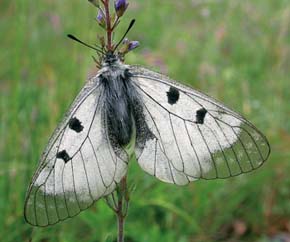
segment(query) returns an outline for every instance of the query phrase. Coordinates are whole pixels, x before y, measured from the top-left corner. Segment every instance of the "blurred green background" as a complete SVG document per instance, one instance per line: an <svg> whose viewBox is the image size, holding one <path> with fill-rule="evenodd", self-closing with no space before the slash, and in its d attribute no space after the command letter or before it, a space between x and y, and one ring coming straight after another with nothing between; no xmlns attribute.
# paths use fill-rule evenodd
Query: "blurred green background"
<svg viewBox="0 0 290 242"><path fill-rule="evenodd" d="M168 75L172 78L188 84L222 101L248 118L268 137L272 148L272 154L264 166L252 173L221 181L199 181L183 187L164 184L144 173L135 163L130 165L129 182L137 187L133 194L126 225L126 241L137 242L178 241L182 242L207 241L228 241L289 242L290 222L290 75L290 0L163 0L130 0L130 7L120 25L116 40L125 31L131 18L137 18L137 23L128 38L141 41L141 47L127 56L127 64L140 64ZM0 114L1 120L0 135L0 242L25 241L45 242L56 241L66 242L83 241L93 242L114 241L116 234L116 221L114 215L104 202L100 201L94 206L74 218L47 228L33 228L23 220L23 210L25 194L39 157L51 134L67 108L86 80L96 70L91 57L92 51L65 38L67 33L72 33L93 44L96 40L96 34L102 32L94 20L97 10L84 0L44 0L40 1L24 0L1 0L0 5L0 83L1 99Z"/></svg>

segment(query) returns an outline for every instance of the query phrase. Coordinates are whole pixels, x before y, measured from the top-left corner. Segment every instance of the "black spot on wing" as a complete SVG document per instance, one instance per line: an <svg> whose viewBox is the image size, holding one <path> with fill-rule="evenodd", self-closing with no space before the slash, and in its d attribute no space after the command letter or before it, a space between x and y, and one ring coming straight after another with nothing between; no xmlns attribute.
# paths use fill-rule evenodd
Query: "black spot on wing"
<svg viewBox="0 0 290 242"><path fill-rule="evenodd" d="M66 163L71 159L67 152L65 151L67 150L63 150L59 152L58 152L56 156L57 158L62 159L64 159L62 160Z"/></svg>
<svg viewBox="0 0 290 242"><path fill-rule="evenodd" d="M177 102L179 99L180 93L179 95L179 90L176 88L171 86L168 92L167 91L168 103L172 105L176 103L177 103Z"/></svg>
<svg viewBox="0 0 290 242"><path fill-rule="evenodd" d="M82 131L84 127L82 126L80 121L75 117L74 117L70 119L69 122L69 128L77 132L78 133Z"/></svg>
<svg viewBox="0 0 290 242"><path fill-rule="evenodd" d="M196 123L201 124L205 123L204 122L204 119L206 115L207 111L205 108L202 108L196 111Z"/></svg>

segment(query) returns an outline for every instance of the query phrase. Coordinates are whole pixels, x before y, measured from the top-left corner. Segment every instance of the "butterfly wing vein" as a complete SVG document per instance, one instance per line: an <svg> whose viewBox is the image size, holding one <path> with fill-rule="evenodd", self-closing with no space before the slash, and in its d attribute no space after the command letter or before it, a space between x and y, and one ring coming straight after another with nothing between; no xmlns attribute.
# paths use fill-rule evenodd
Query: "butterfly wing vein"
<svg viewBox="0 0 290 242"><path fill-rule="evenodd" d="M109 194L114 190L116 185L126 173L127 169L127 161L122 159L116 155L111 146L105 126L104 119L102 92L102 87L99 83L97 77L87 83L71 106L64 119L52 136L46 150L42 156L39 166L33 178L27 193L25 205L25 218L30 224L40 226L46 226L76 215L81 211L92 205L94 201ZM69 127L69 120L77 117L83 127L82 132L77 132ZM58 158L57 154L64 149L69 158L65 159Z"/></svg>
<svg viewBox="0 0 290 242"><path fill-rule="evenodd" d="M270 152L270 148L267 140L263 134L253 125L239 114L226 107L214 99L183 85L176 83L165 76L139 67L132 67L133 78L135 86L138 90L143 100L145 118L149 128L155 137L146 141L145 149L137 151L138 162L145 171L163 181L180 185L199 179L208 179L225 178L234 176L251 171L261 166L268 157ZM168 94L173 87L178 96L176 103L169 102ZM200 111L205 112L201 122L197 116Z"/></svg>

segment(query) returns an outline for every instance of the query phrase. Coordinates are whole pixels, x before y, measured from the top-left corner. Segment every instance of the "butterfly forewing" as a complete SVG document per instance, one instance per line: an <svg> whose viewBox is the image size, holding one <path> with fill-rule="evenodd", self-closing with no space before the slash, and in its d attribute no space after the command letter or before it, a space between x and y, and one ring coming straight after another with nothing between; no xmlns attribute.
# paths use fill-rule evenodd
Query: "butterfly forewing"
<svg viewBox="0 0 290 242"><path fill-rule="evenodd" d="M95 201L101 197L106 196L114 190L115 186L125 174L127 169L127 164L115 154L114 150L109 140L105 122L105 116L103 107L104 101L102 95L103 91L97 77L88 82L72 104L63 121L53 134L45 151L42 157L38 168L33 178L26 197L25 210L25 217L28 222L34 225L41 226L46 226L76 215L77 214L88 207ZM127 155L122 154L124 158Z"/></svg>
<svg viewBox="0 0 290 242"><path fill-rule="evenodd" d="M258 131L253 125L239 114L226 107L222 104L211 98L203 94L192 89L172 81L165 76L139 67L132 67L131 70L135 86L142 97L144 105L144 115L150 131L154 134L153 138L147 140L144 150L137 150L138 161L141 167L150 174L164 181L181 185L200 178L206 179L225 178L251 171L259 167L268 157L270 152L270 148L265 136Z"/></svg>

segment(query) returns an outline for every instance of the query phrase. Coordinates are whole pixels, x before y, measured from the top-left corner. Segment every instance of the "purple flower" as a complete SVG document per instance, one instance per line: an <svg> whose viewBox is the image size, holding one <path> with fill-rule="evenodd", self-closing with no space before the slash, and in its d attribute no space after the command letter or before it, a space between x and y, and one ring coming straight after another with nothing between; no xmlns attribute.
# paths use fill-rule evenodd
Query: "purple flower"
<svg viewBox="0 0 290 242"><path fill-rule="evenodd" d="M100 26L104 27L105 25L105 19L103 14L101 10L99 10L98 13L97 17L96 18L96 19Z"/></svg>
<svg viewBox="0 0 290 242"><path fill-rule="evenodd" d="M127 4L127 0L115 0L115 5L114 3L116 13L118 17L121 17L123 15L127 8L129 4L128 2Z"/></svg>
<svg viewBox="0 0 290 242"><path fill-rule="evenodd" d="M139 41L130 41L128 45L128 51L130 51L138 47L139 47L140 43L139 45Z"/></svg>
<svg viewBox="0 0 290 242"><path fill-rule="evenodd" d="M130 41L130 40L126 38L123 40L123 44L122 47L119 52L120 53L123 55L127 54L127 53L136 48L140 45L138 41Z"/></svg>

